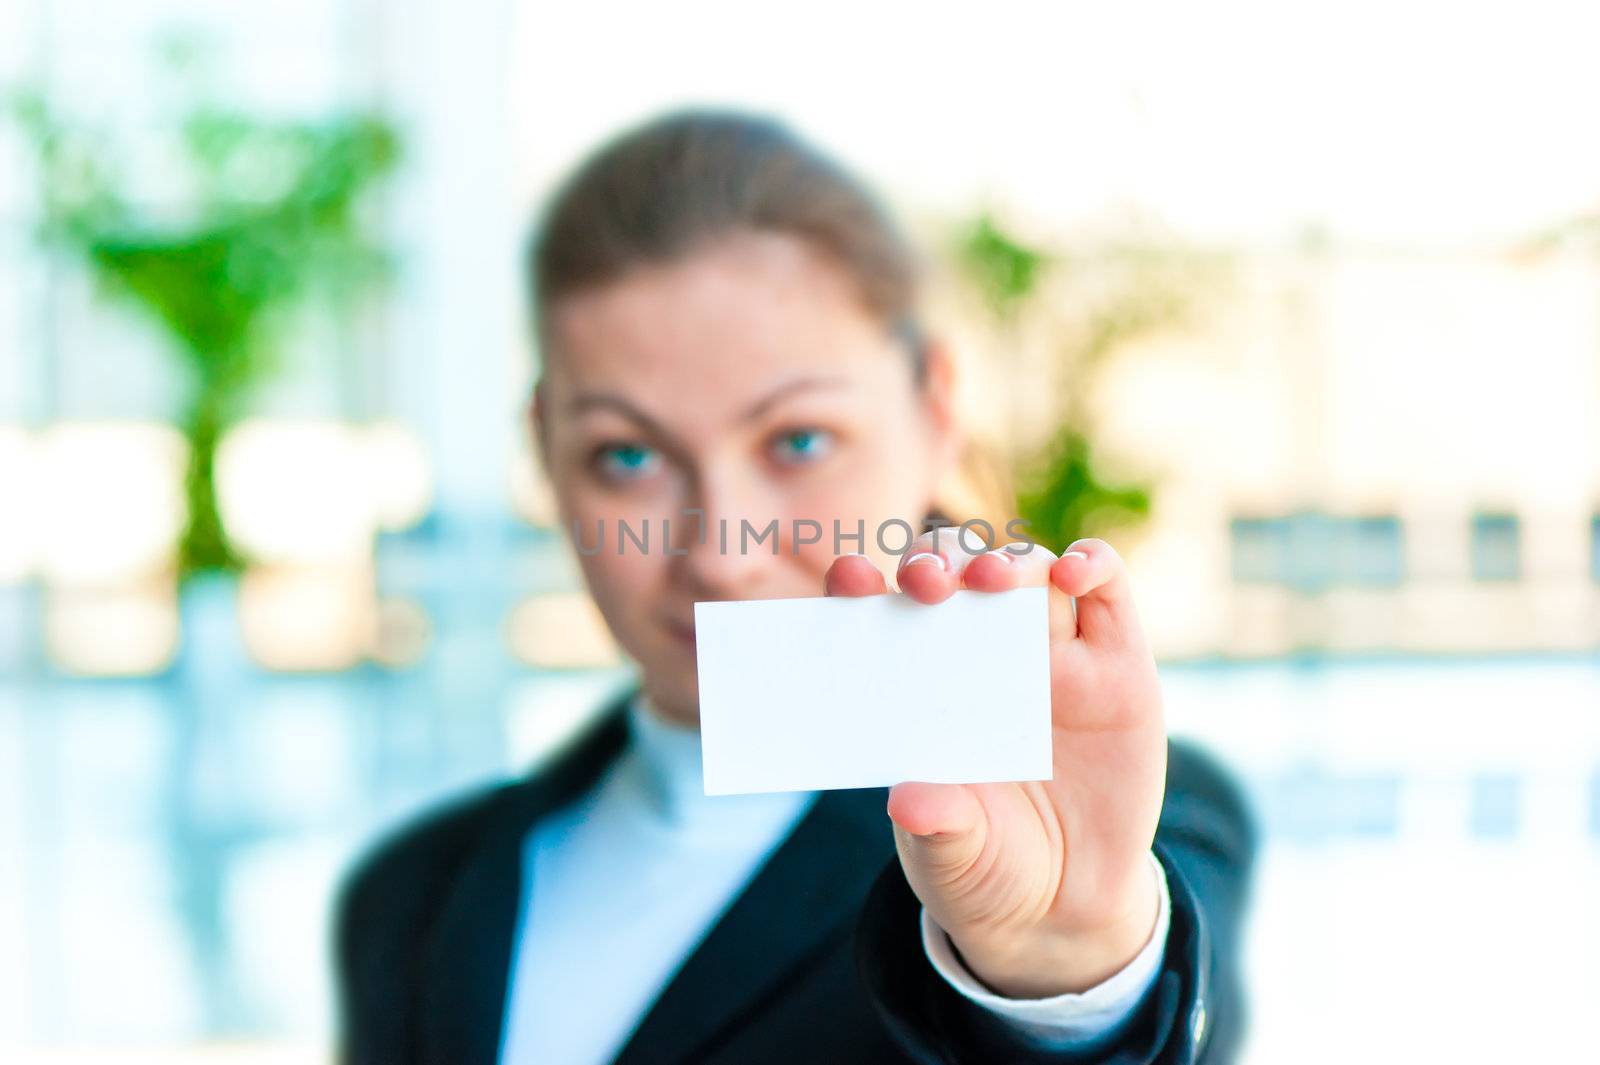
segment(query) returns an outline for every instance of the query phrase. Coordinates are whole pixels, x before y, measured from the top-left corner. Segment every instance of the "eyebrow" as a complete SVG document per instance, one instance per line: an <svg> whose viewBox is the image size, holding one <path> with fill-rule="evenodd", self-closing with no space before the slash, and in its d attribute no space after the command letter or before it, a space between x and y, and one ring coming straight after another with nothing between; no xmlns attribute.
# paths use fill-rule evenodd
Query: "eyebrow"
<svg viewBox="0 0 1600 1065"><path fill-rule="evenodd" d="M811 376L799 378L782 385L751 406L742 417L742 421L754 421L780 402L797 392L832 389L846 387L851 383L847 378L835 376Z"/></svg>
<svg viewBox="0 0 1600 1065"><path fill-rule="evenodd" d="M574 415L600 409L614 411L638 423L655 435L670 438L671 434L657 420L617 393L604 391L579 393L569 404L569 409ZM811 376L795 379L780 386L747 408L740 420L746 422L756 420L778 403L798 392L845 387L851 382L843 377Z"/></svg>

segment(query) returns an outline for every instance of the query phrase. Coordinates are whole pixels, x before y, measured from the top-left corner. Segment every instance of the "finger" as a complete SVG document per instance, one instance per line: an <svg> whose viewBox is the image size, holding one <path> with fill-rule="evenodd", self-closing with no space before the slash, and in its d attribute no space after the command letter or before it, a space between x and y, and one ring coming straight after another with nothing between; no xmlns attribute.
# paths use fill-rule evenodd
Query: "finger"
<svg viewBox="0 0 1600 1065"><path fill-rule="evenodd" d="M1110 545L1099 539L1085 539L1074 542L1050 568L1052 585L1076 599L1077 630L1090 643L1113 644L1132 644L1142 641L1142 631L1132 597L1130 581L1123 561Z"/></svg>
<svg viewBox="0 0 1600 1065"><path fill-rule="evenodd" d="M943 528L933 530L914 539L903 554L896 574L896 584L901 591L917 601L929 604L942 602L960 587L961 574L974 556L958 540L958 529Z"/></svg>
<svg viewBox="0 0 1600 1065"><path fill-rule="evenodd" d="M988 592L999 592L1021 587L1049 586L1051 569L1058 556L1041 544L1029 543L1026 550L996 549L974 559L963 574L964 585L969 589ZM1053 640L1071 640L1077 636L1076 619L1071 598L1052 588L1047 594L1048 603L1049 631Z"/></svg>
<svg viewBox="0 0 1600 1065"><path fill-rule="evenodd" d="M868 557L858 554L840 556L830 565L825 575L825 594L830 596L859 597L887 593L887 585L883 574Z"/></svg>
<svg viewBox="0 0 1600 1065"><path fill-rule="evenodd" d="M977 591L998 592L1020 587L1049 584L1049 571L1057 556L1043 545L1032 543L1010 546L1019 549L997 548L976 557L968 563L962 575L964 587Z"/></svg>
<svg viewBox="0 0 1600 1065"><path fill-rule="evenodd" d="M896 828L897 845L914 881L924 876L938 881L958 875L971 865L982 851L984 839L984 819L982 805L965 785L906 782L890 788L887 811Z"/></svg>

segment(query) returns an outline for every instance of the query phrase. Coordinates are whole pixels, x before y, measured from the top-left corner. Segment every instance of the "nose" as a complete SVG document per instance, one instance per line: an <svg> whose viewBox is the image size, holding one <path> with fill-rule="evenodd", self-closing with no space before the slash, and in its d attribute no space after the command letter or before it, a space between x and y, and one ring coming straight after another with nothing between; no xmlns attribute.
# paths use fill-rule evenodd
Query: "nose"
<svg viewBox="0 0 1600 1065"><path fill-rule="evenodd" d="M699 600L722 600L762 597L766 578L789 545L782 515L773 493L754 479L727 472L697 478L690 502L672 524L672 549L678 574Z"/></svg>

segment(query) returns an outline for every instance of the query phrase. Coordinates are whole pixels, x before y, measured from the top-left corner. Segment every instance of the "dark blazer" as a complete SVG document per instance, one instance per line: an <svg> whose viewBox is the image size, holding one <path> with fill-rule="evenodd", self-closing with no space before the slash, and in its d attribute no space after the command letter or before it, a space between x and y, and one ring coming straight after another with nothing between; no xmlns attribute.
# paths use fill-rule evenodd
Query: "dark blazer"
<svg viewBox="0 0 1600 1065"><path fill-rule="evenodd" d="M1234 1056L1243 1021L1237 966L1239 921L1255 844L1245 805L1227 775L1195 749L1174 742L1170 748L1167 792L1154 850L1167 871L1173 909L1162 971L1128 1031L1111 1047L1086 1057L1040 1052L948 986L930 966L921 946L918 903L900 871L882 788L824 792L677 972L616 1059L618 1065L716 1062L720 1065L1079 1062L1150 1063L1229 1062ZM522 886L522 840L537 820L588 790L628 741L623 699L538 775L476 793L399 831L367 856L344 883L336 908L335 948L341 1025L341 1060L348 1065L495 1065Z"/></svg>

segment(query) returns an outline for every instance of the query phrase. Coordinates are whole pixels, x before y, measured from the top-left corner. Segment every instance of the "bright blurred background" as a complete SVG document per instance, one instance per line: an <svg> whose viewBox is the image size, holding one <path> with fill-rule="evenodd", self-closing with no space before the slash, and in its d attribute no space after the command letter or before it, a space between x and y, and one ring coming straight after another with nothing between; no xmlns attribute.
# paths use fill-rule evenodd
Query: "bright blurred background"
<svg viewBox="0 0 1600 1065"><path fill-rule="evenodd" d="M781 114L869 176L916 230L937 266L929 319L958 345L973 428L1051 537L1103 532L1126 551L1162 662L1172 730L1212 745L1244 778L1266 835L1248 941L1252 1062L1593 1060L1600 899L1600 250L1599 23L1571 3L1115 4L910 5L585 4L8 0L0 16L0 404L0 1061L303 1062L329 1060L328 903L338 876L373 835L442 795L524 769L627 676L581 594L530 460L520 414L532 376L517 261L531 211L576 156L622 125L682 102L735 103Z"/></svg>

